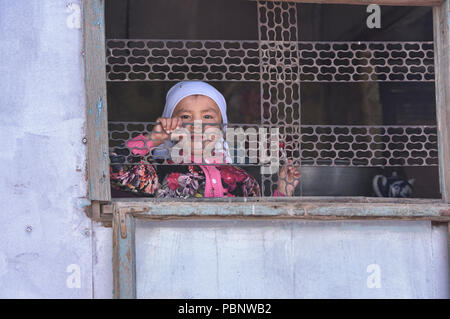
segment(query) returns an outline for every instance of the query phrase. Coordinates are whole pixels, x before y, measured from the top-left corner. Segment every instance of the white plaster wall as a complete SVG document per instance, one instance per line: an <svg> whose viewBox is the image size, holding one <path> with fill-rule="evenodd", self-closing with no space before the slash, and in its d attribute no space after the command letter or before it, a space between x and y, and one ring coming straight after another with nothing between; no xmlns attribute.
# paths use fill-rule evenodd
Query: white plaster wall
<svg viewBox="0 0 450 319"><path fill-rule="evenodd" d="M90 203L86 199L85 162L86 158L85 147L82 143L85 121L85 95L83 78L84 70L82 56L82 30L77 23L80 1L48 0L1 0L0 5L0 124L0 161L2 165L0 172L0 211L1 217L0 248L0 298L91 298L93 294L93 248L91 220L86 216L82 208Z"/></svg>
<svg viewBox="0 0 450 319"><path fill-rule="evenodd" d="M113 298L113 285L112 262L112 229L103 227L103 226L94 222L93 229L93 245L94 249L93 254L93 298L108 299Z"/></svg>

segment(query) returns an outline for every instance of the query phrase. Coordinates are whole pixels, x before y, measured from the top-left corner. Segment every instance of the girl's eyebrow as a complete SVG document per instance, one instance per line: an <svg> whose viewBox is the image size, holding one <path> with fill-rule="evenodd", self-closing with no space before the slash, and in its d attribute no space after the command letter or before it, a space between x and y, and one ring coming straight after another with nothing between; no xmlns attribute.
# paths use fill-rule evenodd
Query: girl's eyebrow
<svg viewBox="0 0 450 319"><path fill-rule="evenodd" d="M201 112L207 112L211 111L218 114L220 113L217 109L217 108L212 106L201 110ZM188 110L184 108L181 108L177 110L177 113L187 112L191 112L191 110Z"/></svg>
<svg viewBox="0 0 450 319"><path fill-rule="evenodd" d="M209 107L207 108L202 110L202 112L206 112L211 111L215 113L219 113L215 107Z"/></svg>

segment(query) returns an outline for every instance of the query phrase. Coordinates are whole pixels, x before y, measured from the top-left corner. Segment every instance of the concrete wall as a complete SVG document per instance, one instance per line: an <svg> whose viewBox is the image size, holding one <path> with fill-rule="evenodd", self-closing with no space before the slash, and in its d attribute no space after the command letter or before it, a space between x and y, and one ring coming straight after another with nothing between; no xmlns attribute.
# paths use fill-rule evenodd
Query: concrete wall
<svg viewBox="0 0 450 319"><path fill-rule="evenodd" d="M0 159L3 167L0 171L0 214L2 222L0 237L0 298L93 298L94 284L100 288L94 292L103 297L110 297L112 284L110 255L99 261L102 251L108 252L111 240L110 231L93 224L85 215L84 206L89 205L85 175L86 150L82 140L84 135L86 119L85 109L84 70L82 55L82 30L80 26L80 1L46 0L1 0L0 5L0 32L2 40L0 46L0 144L2 148ZM101 275L98 282L92 279L98 268Z"/></svg>

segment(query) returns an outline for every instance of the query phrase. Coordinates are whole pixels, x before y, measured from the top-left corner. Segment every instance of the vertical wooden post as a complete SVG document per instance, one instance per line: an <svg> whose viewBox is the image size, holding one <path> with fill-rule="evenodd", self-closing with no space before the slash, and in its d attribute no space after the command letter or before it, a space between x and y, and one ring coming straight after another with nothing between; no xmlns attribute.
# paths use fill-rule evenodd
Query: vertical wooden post
<svg viewBox="0 0 450 319"><path fill-rule="evenodd" d="M123 213L120 209L115 207L114 209L113 224L113 284L114 290L113 294L115 299L132 299L136 298L136 268L135 245L135 236L134 217L127 213Z"/></svg>
<svg viewBox="0 0 450 319"><path fill-rule="evenodd" d="M89 197L92 200L105 201L111 201L111 196L109 178L108 126L107 117L106 84L106 71L104 11L104 0L83 0L83 28L84 44L83 53L84 57L87 123L87 137L88 159Z"/></svg>
<svg viewBox="0 0 450 319"><path fill-rule="evenodd" d="M439 162L440 172L441 192L443 200L448 203L450 202L450 0L445 0L443 3L433 8L434 38L435 66L436 82L436 111L438 131Z"/></svg>

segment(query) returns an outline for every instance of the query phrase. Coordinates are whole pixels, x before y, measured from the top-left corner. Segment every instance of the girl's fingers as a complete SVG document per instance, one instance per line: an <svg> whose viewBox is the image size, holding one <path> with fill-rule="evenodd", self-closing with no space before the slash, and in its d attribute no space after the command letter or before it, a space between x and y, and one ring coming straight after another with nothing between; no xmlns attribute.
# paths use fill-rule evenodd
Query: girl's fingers
<svg viewBox="0 0 450 319"><path fill-rule="evenodd" d="M297 167L291 166L286 166L286 172L288 176L289 180L291 180L291 181L300 177L300 173Z"/></svg>
<svg viewBox="0 0 450 319"><path fill-rule="evenodd" d="M182 123L183 123L181 118L176 117L174 118L162 118L160 119L164 130L168 133L172 133L175 129L180 128L182 127Z"/></svg>
<svg viewBox="0 0 450 319"><path fill-rule="evenodd" d="M172 132L171 125L171 120L172 119L168 118L166 120L165 118L165 123L164 130L167 132L165 133L170 133Z"/></svg>
<svg viewBox="0 0 450 319"><path fill-rule="evenodd" d="M155 125L154 130L155 133L165 134L169 134L173 132L176 128L181 128L183 123L182 119L178 117L173 117L175 118L158 118L156 121L159 123Z"/></svg>
<svg viewBox="0 0 450 319"><path fill-rule="evenodd" d="M166 133L169 133L170 129L170 124L169 120L171 119L164 118L163 120L162 118L163 128Z"/></svg>
<svg viewBox="0 0 450 319"><path fill-rule="evenodd" d="M284 166L282 167L281 168L279 174L280 177L283 178L285 177L286 173L286 167Z"/></svg>
<svg viewBox="0 0 450 319"><path fill-rule="evenodd" d="M153 128L152 131L155 133L160 133L162 131L162 127L161 120L159 117L156 121L157 122Z"/></svg>
<svg viewBox="0 0 450 319"><path fill-rule="evenodd" d="M171 118L171 124L170 128L171 132L175 130L177 126L178 120L177 118Z"/></svg>
<svg viewBox="0 0 450 319"><path fill-rule="evenodd" d="M165 123L164 130L168 133L170 133L171 129L171 119L169 118L167 119L165 119Z"/></svg>
<svg viewBox="0 0 450 319"><path fill-rule="evenodd" d="M183 121L179 116L177 119L177 128L182 128Z"/></svg>
<svg viewBox="0 0 450 319"><path fill-rule="evenodd" d="M279 182L278 189L283 193L292 196L295 188L299 183L300 172L299 172L298 168L293 165L293 161L288 159L286 162L286 164L281 167L279 173Z"/></svg>
<svg viewBox="0 0 450 319"><path fill-rule="evenodd" d="M157 121L162 124L155 126L155 132L159 134L160 136L159 138L164 140L165 139L167 138L169 133L170 133L171 129L170 124L171 126L170 119L171 118L158 118Z"/></svg>
<svg viewBox="0 0 450 319"><path fill-rule="evenodd" d="M159 121L160 125L158 125L154 128L157 129L158 133L163 133L163 130L166 130L166 119L164 118L158 118L157 121L158 123Z"/></svg>

